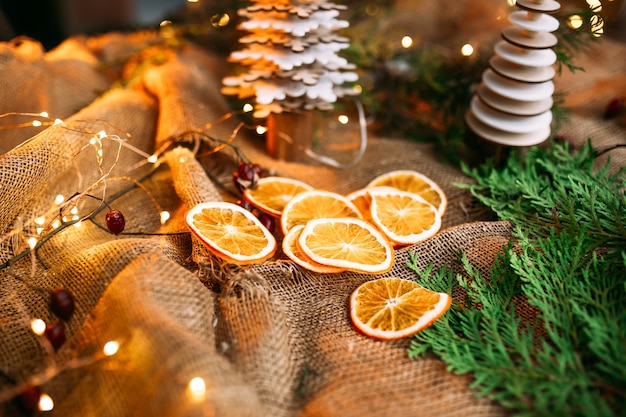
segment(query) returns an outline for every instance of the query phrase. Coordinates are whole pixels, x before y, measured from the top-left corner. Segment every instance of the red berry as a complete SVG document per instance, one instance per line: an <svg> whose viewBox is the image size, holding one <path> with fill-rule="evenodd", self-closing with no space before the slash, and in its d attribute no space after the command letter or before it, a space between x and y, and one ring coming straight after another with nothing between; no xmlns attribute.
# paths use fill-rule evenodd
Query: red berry
<svg viewBox="0 0 626 417"><path fill-rule="evenodd" d="M233 179L236 186L241 193L244 189L255 188L257 184L258 179L263 176L263 171L259 164L244 162L243 161L238 164L237 170L233 174Z"/></svg>
<svg viewBox="0 0 626 417"><path fill-rule="evenodd" d="M38 408L39 401L41 396L41 389L37 386L30 386L24 391L15 397L15 401L18 406L26 413L30 414L35 412Z"/></svg>
<svg viewBox="0 0 626 417"><path fill-rule="evenodd" d="M65 329L65 325L61 322L57 321L47 325L45 330L44 335L48 340L54 349L57 350L63 345L66 340Z"/></svg>
<svg viewBox="0 0 626 417"><path fill-rule="evenodd" d="M121 211L115 209L106 213L105 219L108 230L113 234L117 235L123 232L125 225L125 219Z"/></svg>
<svg viewBox="0 0 626 417"><path fill-rule="evenodd" d="M608 119L614 118L620 115L624 111L625 105L625 101L623 97L618 97L620 98L615 98L610 101L609 102L606 107L604 115L605 118Z"/></svg>
<svg viewBox="0 0 626 417"><path fill-rule="evenodd" d="M266 213L261 213L258 217L260 221L270 232L270 233L274 233L276 226L276 220L273 216Z"/></svg>
<svg viewBox="0 0 626 417"><path fill-rule="evenodd" d="M73 297L71 293L65 289L59 288L54 290L51 294L50 299L50 305L51 311L55 314L60 318L65 320L69 320L73 313L75 308L75 305Z"/></svg>
<svg viewBox="0 0 626 417"><path fill-rule="evenodd" d="M240 179L246 181L252 181L255 179L255 175L256 173L253 164L244 162L240 162L237 169L237 172Z"/></svg>
<svg viewBox="0 0 626 417"><path fill-rule="evenodd" d="M255 208L249 201L245 199L242 199L237 201L237 204L241 207L251 212L252 212L256 209Z"/></svg>

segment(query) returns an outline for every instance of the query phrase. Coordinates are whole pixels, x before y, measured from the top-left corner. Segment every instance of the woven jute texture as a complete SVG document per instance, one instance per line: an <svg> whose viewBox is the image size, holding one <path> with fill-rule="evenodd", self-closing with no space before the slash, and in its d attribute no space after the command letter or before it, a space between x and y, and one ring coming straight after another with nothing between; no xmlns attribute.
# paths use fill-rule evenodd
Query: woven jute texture
<svg viewBox="0 0 626 417"><path fill-rule="evenodd" d="M507 411L470 389L471 376L448 373L445 363L432 356L411 360L406 354L410 341L380 342L361 335L351 327L347 303L350 293L361 283L379 277L353 273L323 275L306 271L280 256L249 268L227 265L215 258L185 227L184 214L196 203L236 199L213 180L220 179L232 190L233 150L226 144L212 154L211 136L241 147L246 156L276 174L303 180L318 188L347 193L365 185L377 175L396 169L415 169L430 177L444 189L449 200L441 231L425 242L396 251L394 268L383 276L416 278L406 264L410 252L417 252L419 265L447 266L461 273L458 258L463 251L480 271L487 272L496 255L511 239L511 224L498 221L457 185L469 179L434 155L431 145L398 138L370 137L364 156L350 168L336 169L312 160L299 164L269 158L260 139L243 133L229 138L239 123L233 118L220 121L229 110L219 92L218 59L191 45L165 52L141 74L136 57L128 65L102 69L102 62L120 62L156 41L154 35L146 33L70 39L56 50L45 53L33 39L0 45L1 61L0 107L4 113L38 113L45 110L63 122L36 128L1 129L0 198L0 372L0 415L21 415L11 398L27 383L37 383L55 400L52 416L422 416L503 416ZM57 352L30 330L30 319L57 320L48 307L49 292L62 286L75 296L76 310L65 326L67 340ZM567 129L582 140L601 132L603 146L624 141L621 120L602 121L600 105L593 105L593 114L575 112ZM623 88L624 64L611 57L624 53L624 46L611 44L606 56L593 56L594 62L609 61L611 72L595 71L596 84L617 73ZM113 235L105 229L104 213L113 207L122 211L126 219L125 234ZM206 395L197 399L187 389L189 381L197 376L206 381ZM113 339L121 344L117 354L107 359L100 354L102 346ZM112 79L133 73L139 77L125 88L113 88ZM2 126L15 125L36 116L20 115L22 121L0 118ZM36 250L28 251L29 238L40 237ZM80 66L53 67L63 60L79 62ZM610 155L623 165L624 153L618 149ZM323 143L318 152L333 152L333 143ZM39 85L23 79L26 66L32 79L41 80ZM92 214L76 226L72 217ZM160 220L161 211L172 215L164 225ZM567 84L577 94L574 77ZM586 77L584 88L594 88ZM154 152L159 160L147 162Z"/></svg>

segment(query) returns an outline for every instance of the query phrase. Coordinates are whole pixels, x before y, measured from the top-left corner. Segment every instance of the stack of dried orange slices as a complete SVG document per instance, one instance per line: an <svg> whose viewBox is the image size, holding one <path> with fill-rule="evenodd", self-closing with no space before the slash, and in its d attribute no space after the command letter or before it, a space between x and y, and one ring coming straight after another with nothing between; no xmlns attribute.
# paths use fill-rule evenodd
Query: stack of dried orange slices
<svg viewBox="0 0 626 417"><path fill-rule="evenodd" d="M413 244L432 236L440 229L442 217L447 205L446 196L438 185L423 174L408 170L391 171L376 178L365 187L346 196L337 193L315 189L304 182L289 178L273 176L259 179L257 187L244 190L244 198L257 209L280 219L280 227L283 234L282 248L285 255L304 268L321 273L334 273L348 271L377 274L389 271L393 265L395 247ZM275 254L277 243L269 231L259 223L254 215L235 203L202 203L191 210L186 219L190 228L214 253L230 262L244 264L264 262Z"/></svg>

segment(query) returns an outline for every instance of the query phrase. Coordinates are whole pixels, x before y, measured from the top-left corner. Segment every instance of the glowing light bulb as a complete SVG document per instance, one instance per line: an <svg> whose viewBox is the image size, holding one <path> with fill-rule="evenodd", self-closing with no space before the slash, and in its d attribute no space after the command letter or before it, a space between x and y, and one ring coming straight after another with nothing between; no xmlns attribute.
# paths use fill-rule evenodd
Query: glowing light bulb
<svg viewBox="0 0 626 417"><path fill-rule="evenodd" d="M158 160L158 159L157 155L154 155L154 154L150 156L147 159L148 162L153 164L157 162Z"/></svg>
<svg viewBox="0 0 626 417"><path fill-rule="evenodd" d="M343 114L338 116L338 122L341 124L345 125L349 123L349 118L347 115Z"/></svg>
<svg viewBox="0 0 626 417"><path fill-rule="evenodd" d="M186 162L186 158L184 157L180 157L179 159L179 163L181 163L181 164Z"/></svg>
<svg viewBox="0 0 626 417"><path fill-rule="evenodd" d="M45 118L49 117L49 116L48 112L44 111L42 111L39 115L42 117L47 117Z"/></svg>
<svg viewBox="0 0 626 417"><path fill-rule="evenodd" d="M104 345L103 350L104 355L108 356L112 356L116 354L118 352L119 348L119 343L116 341L109 341Z"/></svg>
<svg viewBox="0 0 626 417"><path fill-rule="evenodd" d="M78 214L78 209L75 205L70 211L70 213L76 215L74 214Z"/></svg>
<svg viewBox="0 0 626 417"><path fill-rule="evenodd" d="M470 56L474 53L474 49L472 45L468 43L469 44L464 44L461 48L461 54L464 56Z"/></svg>
<svg viewBox="0 0 626 417"><path fill-rule="evenodd" d="M515 6L516 4L516 0L507 0L507 4L510 6Z"/></svg>
<svg viewBox="0 0 626 417"><path fill-rule="evenodd" d="M188 391L191 399L195 401L199 401L203 400L206 396L206 384L203 378L199 377L195 377L190 380L188 387Z"/></svg>
<svg viewBox="0 0 626 417"><path fill-rule="evenodd" d="M61 224L60 220L56 219L52 224L52 226L54 229L58 228Z"/></svg>
<svg viewBox="0 0 626 417"><path fill-rule="evenodd" d="M411 37L407 35L402 38L401 43L402 47L406 49L414 45L412 44L414 43L412 38Z"/></svg>
<svg viewBox="0 0 626 417"><path fill-rule="evenodd" d="M42 393L39 400L38 405L39 410L43 412L51 411L54 407L54 403L52 399L48 394Z"/></svg>
<svg viewBox="0 0 626 417"><path fill-rule="evenodd" d="M37 238L34 237L30 237L28 240L28 244L30 248L30 249L34 249L37 245L38 241Z"/></svg>
<svg viewBox="0 0 626 417"><path fill-rule="evenodd" d="M602 11L602 5L600 0L586 0L587 3L590 9L595 12L598 12Z"/></svg>
<svg viewBox="0 0 626 417"><path fill-rule="evenodd" d="M218 28L227 26L230 21L230 19L229 15L225 13L224 13L213 15L210 21L212 26Z"/></svg>
<svg viewBox="0 0 626 417"><path fill-rule="evenodd" d="M45 218L44 216L40 216L36 218L35 217L34 222L39 225L43 225L45 222Z"/></svg>
<svg viewBox="0 0 626 417"><path fill-rule="evenodd" d="M247 104L244 104L243 109L242 107L243 112L249 112L253 110L253 106L249 103L245 103Z"/></svg>
<svg viewBox="0 0 626 417"><path fill-rule="evenodd" d="M38 127L42 126L42 122L38 120L34 120L32 123L32 124L34 127Z"/></svg>
<svg viewBox="0 0 626 417"><path fill-rule="evenodd" d="M79 227L82 225L82 221L77 221L79 222L74 223L74 226L78 228Z"/></svg>
<svg viewBox="0 0 626 417"><path fill-rule="evenodd" d="M41 319L32 319L30 323L31 329L33 333L39 336L43 335L46 329L46 323Z"/></svg>
<svg viewBox="0 0 626 417"><path fill-rule="evenodd" d="M64 122L60 119L55 119L53 124L56 125L62 124Z"/></svg>
<svg viewBox="0 0 626 417"><path fill-rule="evenodd" d="M103 130L102 130L97 133L97 137L100 139L103 139L107 137L108 136L106 132Z"/></svg>
<svg viewBox="0 0 626 417"><path fill-rule="evenodd" d="M165 224L169 219L170 217L170 213L167 211L162 211L160 214L160 218L161 224Z"/></svg>
<svg viewBox="0 0 626 417"><path fill-rule="evenodd" d="M258 134L262 134L266 133L267 129L266 127L259 125L256 127L256 131Z"/></svg>
<svg viewBox="0 0 626 417"><path fill-rule="evenodd" d="M186 0L190 3L198 3L199 0Z"/></svg>
<svg viewBox="0 0 626 417"><path fill-rule="evenodd" d="M567 23L569 27L576 30L580 28L583 24L583 20L581 16L579 15L571 15L568 19Z"/></svg>

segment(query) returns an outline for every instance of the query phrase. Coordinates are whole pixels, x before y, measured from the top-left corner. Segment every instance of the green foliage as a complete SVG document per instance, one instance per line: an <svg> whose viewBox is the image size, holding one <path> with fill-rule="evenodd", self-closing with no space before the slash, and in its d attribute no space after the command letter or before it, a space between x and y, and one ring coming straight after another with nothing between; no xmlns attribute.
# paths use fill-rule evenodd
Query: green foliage
<svg viewBox="0 0 626 417"><path fill-rule="evenodd" d="M417 254L413 253L408 264L418 275L418 280L432 290L466 294L463 299L456 299L450 310L430 328L416 335L409 350L410 356L419 356L431 350L448 364L450 370L458 374L472 373L472 387L509 408L517 416L617 416L626 413L626 224L626 184L621 173L609 175L609 166L594 172L594 152L589 144L576 153L570 153L566 144L552 144L551 148L532 148L525 155L513 154L501 170L489 165L467 171L477 182L468 188L501 217L514 223L514 238L495 260L488 277L482 276L465 255L460 255L465 274L457 274L449 269L418 268Z"/></svg>

